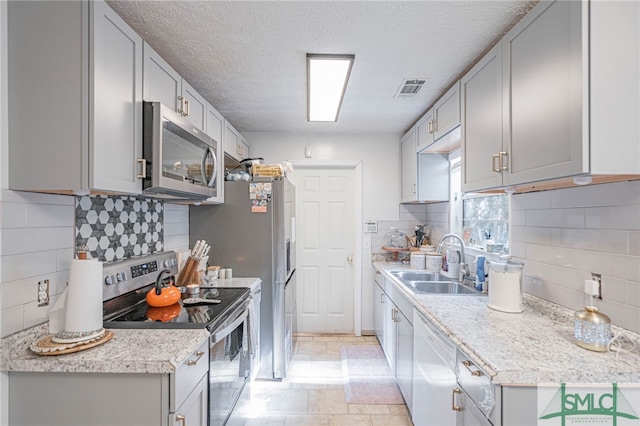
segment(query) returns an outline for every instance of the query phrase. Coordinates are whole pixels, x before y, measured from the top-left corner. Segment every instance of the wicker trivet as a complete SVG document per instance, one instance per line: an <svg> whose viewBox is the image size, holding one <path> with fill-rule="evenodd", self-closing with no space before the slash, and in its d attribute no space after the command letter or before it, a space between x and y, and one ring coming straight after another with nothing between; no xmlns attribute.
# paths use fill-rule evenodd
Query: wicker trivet
<svg viewBox="0 0 640 426"><path fill-rule="evenodd" d="M59 355L73 353L85 350L102 344L110 340L115 334L110 330L105 330L105 333L95 338L84 342L68 343L55 343L52 339L54 335L47 335L31 345L30 350L36 354L45 356L52 355Z"/></svg>

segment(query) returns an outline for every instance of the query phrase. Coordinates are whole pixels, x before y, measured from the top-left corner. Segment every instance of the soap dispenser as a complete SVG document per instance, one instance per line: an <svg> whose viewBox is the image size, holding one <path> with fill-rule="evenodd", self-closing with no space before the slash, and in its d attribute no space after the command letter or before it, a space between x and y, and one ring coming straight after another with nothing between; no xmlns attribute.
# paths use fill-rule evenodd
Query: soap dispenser
<svg viewBox="0 0 640 426"><path fill-rule="evenodd" d="M485 263L485 256L477 256L474 262L476 263L476 277L475 286L476 290L481 291L486 291L486 282L485 267L484 269Z"/></svg>

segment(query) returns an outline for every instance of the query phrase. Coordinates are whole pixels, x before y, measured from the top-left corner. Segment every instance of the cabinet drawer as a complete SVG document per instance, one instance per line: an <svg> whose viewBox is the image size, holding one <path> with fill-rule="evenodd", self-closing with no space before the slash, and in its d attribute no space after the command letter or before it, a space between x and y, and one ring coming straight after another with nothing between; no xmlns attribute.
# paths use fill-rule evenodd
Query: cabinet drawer
<svg viewBox="0 0 640 426"><path fill-rule="evenodd" d="M495 417L494 409L496 405L496 386L491 382L491 378L487 374L465 355L459 350L457 350L456 363L456 375L458 383L464 390L475 404L483 413L487 417L491 419Z"/></svg>
<svg viewBox="0 0 640 426"><path fill-rule="evenodd" d="M176 408L180 406L186 398L193 390L207 372L209 368L209 340L207 339L198 349L191 354L185 362L178 367L175 374L171 375L170 392L170 412L175 412Z"/></svg>

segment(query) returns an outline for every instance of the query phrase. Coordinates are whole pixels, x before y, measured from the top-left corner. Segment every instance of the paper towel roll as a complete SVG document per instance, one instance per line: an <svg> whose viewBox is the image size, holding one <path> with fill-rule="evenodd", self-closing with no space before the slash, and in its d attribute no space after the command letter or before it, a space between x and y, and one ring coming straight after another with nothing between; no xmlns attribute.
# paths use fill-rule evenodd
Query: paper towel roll
<svg viewBox="0 0 640 426"><path fill-rule="evenodd" d="M65 324L64 331L71 332L87 332L101 329L103 325L102 311L102 290L103 268L102 262L92 259L85 260L73 259L71 265L66 305Z"/></svg>

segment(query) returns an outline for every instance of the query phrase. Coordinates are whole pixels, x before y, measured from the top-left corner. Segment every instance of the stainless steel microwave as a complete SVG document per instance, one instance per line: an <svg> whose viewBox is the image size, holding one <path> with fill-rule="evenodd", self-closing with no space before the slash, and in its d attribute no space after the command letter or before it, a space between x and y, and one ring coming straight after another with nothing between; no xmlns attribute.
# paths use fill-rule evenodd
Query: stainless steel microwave
<svg viewBox="0 0 640 426"><path fill-rule="evenodd" d="M186 200L201 200L218 195L220 184L216 179L220 165L218 161L222 156L217 152L217 142L178 113L159 102L143 102L143 153L141 178L143 182L143 194L167 199Z"/></svg>

